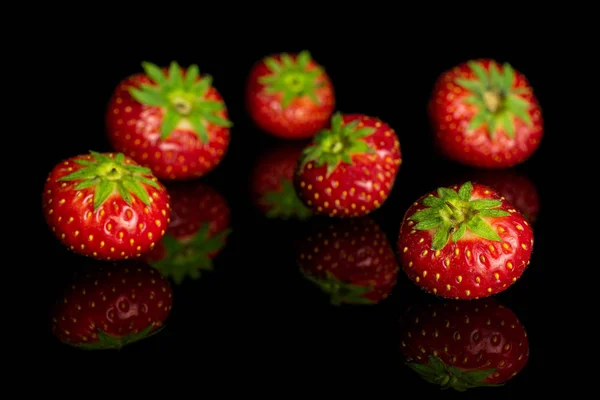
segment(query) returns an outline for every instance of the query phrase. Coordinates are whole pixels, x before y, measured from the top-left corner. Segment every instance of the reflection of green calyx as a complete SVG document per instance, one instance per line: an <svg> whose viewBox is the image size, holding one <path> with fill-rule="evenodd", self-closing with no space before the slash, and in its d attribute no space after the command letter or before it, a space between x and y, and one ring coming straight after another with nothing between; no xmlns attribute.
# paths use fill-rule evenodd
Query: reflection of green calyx
<svg viewBox="0 0 600 400"><path fill-rule="evenodd" d="M331 304L335 305L348 304L373 304L374 302L364 297L365 294L373 290L373 287L355 285L338 280L330 271L326 271L326 278L317 278L308 274L303 272L304 277L318 286L321 290L329 295Z"/></svg>
<svg viewBox="0 0 600 400"><path fill-rule="evenodd" d="M70 174L58 179L58 181L73 181L77 180L81 181L74 186L75 191L91 187L95 187L94 201L94 212L105 202L112 193L116 190L128 205L131 205L132 199L132 194L148 206L150 205L150 197L144 184L160 189L159 184L153 180L151 171L147 168L135 165L125 163L125 156L121 153L116 154L114 158L94 151L89 151L93 159L78 159L74 162L82 166L82 168Z"/></svg>
<svg viewBox="0 0 600 400"><path fill-rule="evenodd" d="M475 387L493 387L504 386L501 384L490 384L483 381L496 371L494 369L466 371L462 371L451 365L447 365L439 358L435 356L429 356L429 364L423 364L412 362L407 364L410 368L416 372L426 381L430 383L440 385L442 389L446 389L451 388L457 391L462 392Z"/></svg>
<svg viewBox="0 0 600 400"><path fill-rule="evenodd" d="M439 188L437 192L439 197L431 195L423 199L423 204L428 207L414 213L409 219L416 222L414 229L419 230L428 230L435 229L432 241L432 250L439 250L444 248L451 236L455 244L468 230L473 233L483 238L495 241L501 241L500 237L482 217L502 217L510 215L507 211L494 209L502 205L502 200L486 199L480 199L470 200L473 188L471 182L465 182L457 192L448 188Z"/></svg>
<svg viewBox="0 0 600 400"><path fill-rule="evenodd" d="M197 65L190 65L184 77L180 66L175 62L171 63L166 76L159 67L145 61L142 65L147 76L154 81L153 85L143 84L138 88L133 87L129 90L134 99L143 104L162 107L164 112L161 128L161 139L165 139L177 126L182 121L187 121L194 129L200 140L204 143L209 142L206 123L224 127L231 127L233 123L215 114L225 108L222 102L214 100L207 100L206 96L212 84L212 77L206 74L199 80L200 73Z"/></svg>
<svg viewBox="0 0 600 400"><path fill-rule="evenodd" d="M280 61L270 56L264 60L265 64L272 73L260 78L260 83L266 86L265 90L269 93L282 93L281 103L284 108L288 106L294 98L305 96L310 97L315 103L319 103L315 90L323 85L323 82L318 82L317 79L323 73L323 69L319 66L315 66L309 70L308 67L312 57L308 51L303 51L298 54L295 60L288 54L284 53L280 55Z"/></svg>
<svg viewBox="0 0 600 400"><path fill-rule="evenodd" d="M312 215L312 211L304 205L298 197L291 181L289 180L282 180L280 190L271 191L265 194L261 199L262 204L267 207L268 210L266 214L267 218L275 218L288 219L294 217L300 219L306 219Z"/></svg>
<svg viewBox="0 0 600 400"><path fill-rule="evenodd" d="M464 101L477 106L478 111L469 124L468 130L474 130L482 126L486 126L491 137L496 133L496 128L501 126L508 137L515 137L515 116L531 126L532 122L528 113L529 102L519 95L529 90L525 88L514 88L515 73L513 68L506 62L500 69L496 62L492 61L488 72L478 61L471 61L467 64L475 74L475 79L470 80L462 78L456 79L456 83L472 93Z"/></svg>
<svg viewBox="0 0 600 400"><path fill-rule="evenodd" d="M105 350L110 349L119 350L127 345L155 335L161 331L164 327L161 327L153 331L155 324L153 323L145 328L141 331L136 333L133 332L123 336L116 336L110 335L100 330L96 331L98 337L97 341L86 343L82 343L72 344L76 347L87 350Z"/></svg>
<svg viewBox="0 0 600 400"><path fill-rule="evenodd" d="M212 271L213 265L211 255L219 250L224 246L226 238L229 234L231 230L225 230L212 237L209 231L210 224L204 223L193 237L185 241L179 240L168 234L163 237L162 242L166 252L165 258L151 264L164 275L171 278L177 284L182 283L185 277L189 277L193 279L197 279L201 276L201 271Z"/></svg>
<svg viewBox="0 0 600 400"><path fill-rule="evenodd" d="M301 158L300 168L302 168L311 161L314 161L316 168L327 164L327 177L331 174L340 163L352 164L352 154L374 153L374 150L362 139L370 135L375 132L375 128L368 127L358 128L359 120L354 120L346 124L343 123L343 118L341 113L335 113L332 117L331 124L331 128L320 131L314 138L313 144L304 149Z"/></svg>

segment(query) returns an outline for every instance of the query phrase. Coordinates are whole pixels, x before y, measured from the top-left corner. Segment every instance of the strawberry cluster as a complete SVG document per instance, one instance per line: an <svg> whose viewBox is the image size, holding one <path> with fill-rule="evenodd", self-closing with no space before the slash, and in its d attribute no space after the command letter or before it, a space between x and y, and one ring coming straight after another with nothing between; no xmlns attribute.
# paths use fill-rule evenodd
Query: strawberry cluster
<svg viewBox="0 0 600 400"><path fill-rule="evenodd" d="M287 219L320 216L326 221L298 247L298 262L305 277L331 295L333 303L378 303L392 292L400 270L416 285L432 295L455 300L476 300L499 294L517 281L529 264L534 242L532 223L537 210L483 174L475 180L467 179L437 188L417 199L404 213L396 243L392 245L369 215L387 203L403 161L399 134L380 117L336 110L335 91L326 70L305 51L295 54L282 53L262 58L251 68L244 96L249 116L264 133L286 140L288 145L264 157L252 172L252 197L257 207L269 217ZM95 267L73 284L54 314L54 333L64 342L84 348L118 348L156 333L170 312L172 296L167 276L177 283L211 269L213 259L222 249L229 233L229 205L218 192L198 181L222 163L230 146L232 124L224 100L208 74L201 74L197 64L184 68L173 61L167 68L144 62L143 71L127 77L116 87L108 106L105 123L112 151L76 155L59 163L50 171L42 193L45 221L62 245L93 263ZM508 64L485 59L469 61L441 74L435 85L428 108L436 146L445 157L458 163L498 171L523 163L538 149L543 131L540 107L526 78ZM448 366L452 359L431 357L427 367L414 367L420 374L455 388L475 386L482 381L498 383L489 374L462 375Z"/></svg>

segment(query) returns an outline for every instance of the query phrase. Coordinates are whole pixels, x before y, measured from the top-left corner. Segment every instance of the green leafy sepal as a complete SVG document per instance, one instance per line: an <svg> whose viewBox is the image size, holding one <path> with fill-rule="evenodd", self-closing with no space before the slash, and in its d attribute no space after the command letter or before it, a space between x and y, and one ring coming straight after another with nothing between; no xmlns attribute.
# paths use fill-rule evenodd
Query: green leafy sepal
<svg viewBox="0 0 600 400"><path fill-rule="evenodd" d="M316 65L310 69L307 69L312 59L310 53L306 50L299 53L295 59L287 53L281 53L279 60L274 57L268 57L263 60L265 64L271 73L259 78L259 82L264 85L266 93L281 93L281 104L283 108L287 107L293 99L304 96L307 96L319 105L319 100L316 94L316 89L322 87L324 83L318 80L319 76L325 71L320 66Z"/></svg>
<svg viewBox="0 0 600 400"><path fill-rule="evenodd" d="M458 191L448 188L438 188L437 192L438 196L430 195L423 200L423 204L428 207L414 213L408 219L417 222L413 229L420 230L435 230L432 239L432 250L440 250L444 248L450 239L455 243L462 238L467 231L486 239L496 241L502 240L495 230L481 217L503 217L511 214L507 211L495 209L502 205L502 201L493 199L471 199L473 187L471 182L465 182Z"/></svg>
<svg viewBox="0 0 600 400"><path fill-rule="evenodd" d="M163 237L162 242L166 253L165 258L151 263L153 267L160 271L163 275L170 278L177 284L181 284L186 277L193 279L199 279L202 271L213 271L213 264L211 255L222 249L231 230L225 230L211 237L209 230L210 224L204 223L200 228L192 237L185 240L178 239L168 234Z"/></svg>
<svg viewBox="0 0 600 400"><path fill-rule="evenodd" d="M90 151L92 159L78 159L74 161L83 168L58 179L60 182L79 181L74 187L75 191L93 187L95 191L93 204L95 212L116 190L128 205L132 205L133 195L146 205L150 207L150 197L143 183L160 190L159 184L154 180L150 169L136 165L126 164L123 152L112 155L102 154L94 151Z"/></svg>
<svg viewBox="0 0 600 400"><path fill-rule="evenodd" d="M338 112L331 117L331 128L323 130L316 134L313 140L313 143L304 149L300 158L300 169L303 169L305 165L312 161L315 161L315 167L319 167L323 165L327 165L327 177L342 163L350 165L353 164L352 155L357 154L376 153L363 139L375 132L375 128L369 127L358 128L360 120L354 120L344 125L342 114Z"/></svg>
<svg viewBox="0 0 600 400"><path fill-rule="evenodd" d="M302 271L305 278L313 283L330 296L330 301L332 305L351 304L374 304L373 301L364 297L365 294L373 290L373 288L369 286L361 286L341 281L335 275L329 271L326 271L326 276L323 278L317 278Z"/></svg>
<svg viewBox="0 0 600 400"><path fill-rule="evenodd" d="M218 116L216 113L226 108L222 101L207 100L206 96L212 85L212 78L209 74L201 76L197 65L190 65L184 75L179 65L173 60L165 75L160 67L148 62L143 62L142 66L147 76L152 80L153 84L143 84L138 87L131 87L129 91L133 98L142 104L161 107L164 112L160 129L162 140L166 139L169 135L183 120L191 125L200 140L204 143L208 142L207 123L223 127L232 127L231 121Z"/></svg>
<svg viewBox="0 0 600 400"><path fill-rule="evenodd" d="M101 330L96 331L98 338L95 342L71 344L75 347L86 350L109 350L107 349L120 350L125 346L130 344L150 337L159 333L164 327L164 325L153 331L155 324L153 323L137 333L133 332L123 336L116 336L108 334Z"/></svg>
<svg viewBox="0 0 600 400"><path fill-rule="evenodd" d="M496 371L496 369L480 370L475 370L469 371L461 370L451 365L447 365L438 357L432 355L429 358L429 364L423 364L415 362L406 363L409 367L421 376L421 378L430 383L438 385L443 389L451 388L459 392L463 392L471 388L480 387L496 387L503 386L503 384L491 384L483 381Z"/></svg>
<svg viewBox="0 0 600 400"><path fill-rule="evenodd" d="M296 218L302 220L308 218L313 214L311 209L307 208L298 197L292 182L286 179L281 181L280 190L271 191L262 196L261 201L263 205L267 208L266 217L270 219L273 218L279 218L283 219Z"/></svg>
<svg viewBox="0 0 600 400"><path fill-rule="evenodd" d="M457 78L455 83L471 93L464 101L476 106L478 111L471 120L467 129L471 131L483 127L487 128L489 134L492 139L500 127L511 139L515 134L515 117L532 127L532 122L528 112L531 103L519 95L525 93L530 89L513 87L516 73L510 64L504 63L501 69L495 61L490 62L489 70L485 69L479 61L469 61L468 65L475 75L474 79Z"/></svg>

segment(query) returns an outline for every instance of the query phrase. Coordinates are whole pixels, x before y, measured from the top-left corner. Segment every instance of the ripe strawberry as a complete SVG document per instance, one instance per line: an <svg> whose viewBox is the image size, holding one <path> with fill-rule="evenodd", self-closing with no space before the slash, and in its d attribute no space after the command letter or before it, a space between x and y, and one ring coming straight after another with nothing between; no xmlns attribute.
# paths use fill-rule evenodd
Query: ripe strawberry
<svg viewBox="0 0 600 400"><path fill-rule="evenodd" d="M229 121L226 107L220 94L212 85L212 77L208 75L200 76L198 65L191 65L186 71L175 62L171 62L168 72L150 63L142 63L145 73L136 73L123 80L115 90L109 103L106 120L108 137L114 149L123 152L142 165L151 169L159 180L184 180L203 176L214 169L224 158L230 142L230 128L233 124Z"/></svg>
<svg viewBox="0 0 600 400"><path fill-rule="evenodd" d="M358 114L345 114L335 113L331 121L331 127L317 134L303 152L295 175L295 186L301 200L317 214L341 217L354 217L366 215L380 207L389 196L402 160L399 140L393 129L379 119Z"/></svg>
<svg viewBox="0 0 600 400"><path fill-rule="evenodd" d="M451 188L441 188L422 197L408 209L402 221L397 244L401 263L408 277L426 291L445 298L466 299L483 298L503 291L521 276L529 263L533 245L533 230L525 218L514 206L492 189L483 185L466 182L460 188L456 185Z"/></svg>
<svg viewBox="0 0 600 400"><path fill-rule="evenodd" d="M172 217L164 237L151 252L147 254L145 259L164 275L172 279L178 285L187 277L194 279L200 279L201 271L210 271L214 268L212 261L225 245L227 237L230 232L230 208L225 198L215 190L201 182L192 181L168 186L172 207Z"/></svg>
<svg viewBox="0 0 600 400"><path fill-rule="evenodd" d="M172 303L172 292L168 282L161 274L146 264L138 260L115 262L104 262L94 261L72 279L52 311L52 332L61 342L84 349L96 350L107 349L118 349L156 334L163 325L171 311Z"/></svg>
<svg viewBox="0 0 600 400"><path fill-rule="evenodd" d="M297 54L278 54L263 58L252 69L249 75L246 90L246 104L250 116L260 129L274 136L289 139L299 139L312 137L320 130L326 126L335 106L335 95L331 80L323 68L312 59L309 51L303 51Z"/></svg>
<svg viewBox="0 0 600 400"><path fill-rule="evenodd" d="M526 331L514 312L490 298L471 302L422 304L409 308L402 317L401 327L403 331L401 339L401 351L407 360L408 366L420 375L425 381L462 392L477 387L499 386L517 375L527 364L529 357L529 344Z"/></svg>
<svg viewBox="0 0 600 400"><path fill-rule="evenodd" d="M494 189L524 215L531 224L536 222L540 209L540 198L535 185L528 177L518 172L511 169L505 169L501 170L482 170L472 171L468 174L470 180L490 187Z"/></svg>
<svg viewBox="0 0 600 400"><path fill-rule="evenodd" d="M140 256L154 247L155 243L161 239L170 220L170 205L167 192L163 185L154 177L149 169L142 167L121 153L100 153L92 151L89 155L77 155L56 165L50 173L45 184L42 204L46 221L58 239L71 250L79 254L99 259L112 260L126 259Z"/></svg>
<svg viewBox="0 0 600 400"><path fill-rule="evenodd" d="M506 63L501 67L494 60L482 59L461 64L441 75L435 83L434 92L429 104L429 113L438 149L450 159L471 166L490 168L503 168L520 164L529 158L538 148L543 135L543 124L540 106L526 77Z"/></svg>
<svg viewBox="0 0 600 400"><path fill-rule="evenodd" d="M294 171L306 143L301 142L283 143L264 151L259 157L251 173L250 183L253 203L267 218L278 218L286 220L292 218L305 219L312 215L312 212L298 197L293 184Z"/></svg>
<svg viewBox="0 0 600 400"><path fill-rule="evenodd" d="M346 304L375 304L388 297L396 283L399 267L392 247L378 225L369 216L359 218L328 221L314 226L311 234L296 244L297 262L304 276L329 294L331 303L335 305Z"/></svg>

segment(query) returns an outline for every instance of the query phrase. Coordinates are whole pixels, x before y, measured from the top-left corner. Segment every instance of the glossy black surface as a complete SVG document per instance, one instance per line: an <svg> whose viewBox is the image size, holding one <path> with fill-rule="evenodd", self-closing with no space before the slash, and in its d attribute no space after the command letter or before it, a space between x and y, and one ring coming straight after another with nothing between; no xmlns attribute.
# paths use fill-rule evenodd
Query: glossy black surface
<svg viewBox="0 0 600 400"><path fill-rule="evenodd" d="M375 382L379 386L417 391L430 395L439 394L439 388L425 382L402 363L399 319L410 305L440 301L420 291L400 272L391 296L377 305L355 306L331 306L324 295L300 274L292 245L307 222L269 220L252 205L249 183L252 168L266 149L276 149L282 142L271 138L254 128L244 110L243 93L246 75L254 62L270 52L308 50L328 70L336 89L338 110L377 116L389 123L399 135L404 159L392 193L381 209L371 215L394 247L403 212L418 197L441 184L463 180L474 171L437 159L430 148L430 135L425 108L434 81L441 72L469 58L483 55L474 48L453 52L439 45L425 54L407 53L373 47L373 57L354 57L351 45L327 47L298 42L288 45L239 46L238 50L194 49L189 47L130 49L117 54L101 46L79 49L76 56L66 45L58 52L86 68L56 72L61 79L68 79L74 90L69 109L72 121L61 126L64 140L40 161L40 189L47 172L60 160L90 150L109 151L103 128L106 102L120 79L139 70L142 59L165 64L174 59L185 65L192 62L214 77L214 84L224 97L234 124L231 146L223 163L201 181L223 195L231 210L231 234L224 249L214 260L214 271L203 273L198 280L186 279L179 285L173 284L173 310L162 333L117 352L84 352L59 343L50 333L47 313L40 313L39 334L45 346L45 353L57 360L73 362L76 369L137 354L156 360L168 355L183 361L200 360L203 365L218 365L230 374L254 374L264 377L278 370L301 376L326 376L328 371L355 376L364 375L364 383ZM515 285L495 298L513 311L527 330L531 354L526 367L503 387L472 389L501 399L543 384L548 368L547 332L552 329L544 301L549 288L547 232L551 223L545 200L551 189L541 180L551 164L552 118L547 118L545 139L534 157L514 170L534 184L541 204L535 227L535 247L530 267ZM83 261L67 251L52 237L40 216L38 226L48 265L40 278L44 283L47 306L69 269ZM511 63L528 77L544 109L548 108L550 80L542 59L501 48L484 54ZM85 86L84 94L76 91Z"/></svg>

